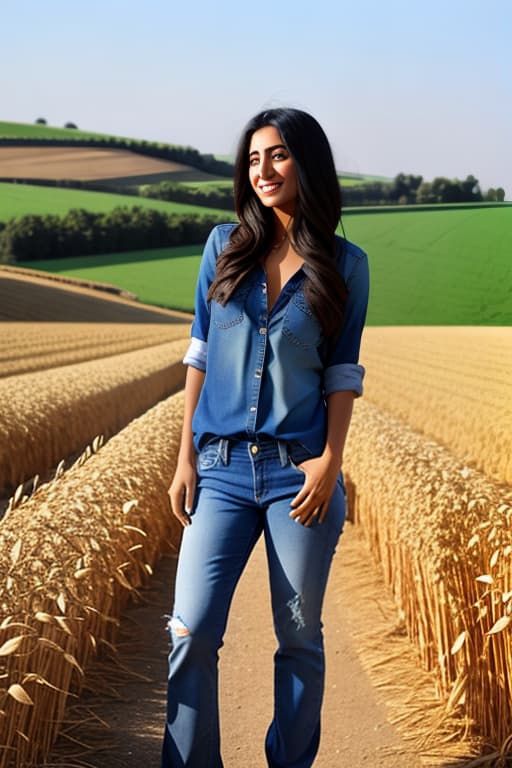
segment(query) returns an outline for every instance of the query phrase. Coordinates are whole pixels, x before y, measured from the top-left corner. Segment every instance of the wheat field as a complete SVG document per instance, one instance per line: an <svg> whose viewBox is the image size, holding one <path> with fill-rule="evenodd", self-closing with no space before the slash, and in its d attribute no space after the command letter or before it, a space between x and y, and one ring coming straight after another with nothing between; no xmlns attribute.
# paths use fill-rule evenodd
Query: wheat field
<svg viewBox="0 0 512 768"><path fill-rule="evenodd" d="M365 384L365 399L400 419L417 431L443 444L464 462L481 470L497 481L512 483L512 327L372 327L365 330L360 358L367 369Z"/></svg>
<svg viewBox="0 0 512 768"><path fill-rule="evenodd" d="M81 449L97 435L109 437L157 402L182 387L184 383L185 368L181 362L189 341L182 339L100 359L0 379L0 432L2 439L0 446L0 489L15 487L37 473L44 473L62 459Z"/></svg>
<svg viewBox="0 0 512 768"><path fill-rule="evenodd" d="M182 396L178 394L163 401L134 421L98 451L51 482L40 487L33 496L11 508L0 525L0 768L26 768L49 752L61 726L68 697L81 689L89 660L105 644L114 643L121 607L135 590L149 578L158 556L179 543L179 526L171 513L167 491L174 469L181 426Z"/></svg>
<svg viewBox="0 0 512 768"><path fill-rule="evenodd" d="M91 292L78 286L69 291L60 285L53 295L58 299L52 308L56 322L5 322L0 325L0 487L14 493L0 522L0 767L26 768L45 758L60 730L68 697L79 692L86 675L89 658L114 643L121 606L151 574L153 565L162 552L178 545L180 532L170 512L167 490L172 475L181 426L182 396L176 393L183 387L185 369L181 361L188 343L189 321L109 296L102 302L113 315L133 322L89 322ZM17 278L22 296L25 282L35 288L34 316L48 314L45 280ZM85 322L62 322L71 301Z"/></svg>
<svg viewBox="0 0 512 768"><path fill-rule="evenodd" d="M0 767L30 765L49 751L64 716L66 697L81 687L90 657L103 642L114 642L120 605L149 574L163 547L177 546L179 533L170 521L166 490L176 458L181 421L182 395L166 398L165 388L148 393L145 376L166 377L185 352L187 326L43 325L54 333L43 342L42 326L27 324L25 341L19 334L21 324L14 324L0 346L0 354L22 368L0 380L0 430L10 435L3 465L16 461L16 477L27 477L76 451L65 439L95 417L81 444L95 435L119 432L104 445L97 439L81 461L32 494L20 486L0 527L0 677L0 734L11 755ZM370 328L365 329L360 360L366 366L365 396L355 404L344 464L351 519L361 527L395 597L398 612L425 666L435 674L438 695L449 714L457 713L467 731L496 749L505 749L512 712L512 626L511 519L512 389L509 376L512 335L509 328ZM31 358L39 358L45 369L19 373ZM126 412L114 425L112 414L117 408ZM143 392L148 399L129 411ZM44 455L53 443L59 447L55 454Z"/></svg>
<svg viewBox="0 0 512 768"><path fill-rule="evenodd" d="M398 611L425 667L435 673L438 695L446 704L447 715L457 712L462 719L462 728L499 752L511 750L508 740L512 710L512 527L512 383L510 377L512 358L512 328L389 327L365 329L360 360L366 365L365 397L356 403L346 449L347 487L352 519L363 528L376 561L380 563L397 602Z"/></svg>
<svg viewBox="0 0 512 768"><path fill-rule="evenodd" d="M1 325L0 346L0 378L11 376L107 357L188 337L188 324L97 323L42 322L26 322L22 324L14 322L6 322Z"/></svg>

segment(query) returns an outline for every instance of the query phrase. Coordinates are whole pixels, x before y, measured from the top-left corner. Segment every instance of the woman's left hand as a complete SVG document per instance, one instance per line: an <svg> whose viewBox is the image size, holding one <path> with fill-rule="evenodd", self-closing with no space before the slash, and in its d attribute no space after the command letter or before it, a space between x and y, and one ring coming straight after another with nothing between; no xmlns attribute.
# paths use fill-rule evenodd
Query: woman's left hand
<svg viewBox="0 0 512 768"><path fill-rule="evenodd" d="M326 517L330 500L333 494L340 468L339 463L324 456L306 460L298 465L298 469L304 472L305 478L303 487L291 502L292 509L289 516L308 528L316 518L320 524Z"/></svg>

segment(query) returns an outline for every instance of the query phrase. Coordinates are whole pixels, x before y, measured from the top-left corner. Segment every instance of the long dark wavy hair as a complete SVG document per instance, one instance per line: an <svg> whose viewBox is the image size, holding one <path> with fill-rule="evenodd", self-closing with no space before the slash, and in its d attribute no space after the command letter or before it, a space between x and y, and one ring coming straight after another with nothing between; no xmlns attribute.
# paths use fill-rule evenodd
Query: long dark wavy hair
<svg viewBox="0 0 512 768"><path fill-rule="evenodd" d="M276 108L261 112L248 123L239 142L235 166L234 187L235 208L240 222L231 234L228 244L218 260L216 275L210 287L208 297L224 305L255 265L271 248L275 234L275 220L272 209L264 206L256 196L249 179L249 151L252 134L266 126L274 126L279 132L283 142L294 162L297 178L297 198L289 237L293 247L304 261L303 269L306 277L303 286L305 297L327 338L337 335L341 328L347 292L346 286L335 265L335 231L341 216L341 192L329 142L319 123L308 113L293 108Z"/></svg>

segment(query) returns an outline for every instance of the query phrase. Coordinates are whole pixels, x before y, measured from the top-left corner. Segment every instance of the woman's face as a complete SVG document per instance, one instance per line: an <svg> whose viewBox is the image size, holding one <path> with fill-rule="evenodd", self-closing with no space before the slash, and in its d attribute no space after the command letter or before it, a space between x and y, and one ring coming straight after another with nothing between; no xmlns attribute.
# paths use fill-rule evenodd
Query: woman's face
<svg viewBox="0 0 512 768"><path fill-rule="evenodd" d="M286 148L279 132L274 126L266 126L254 132L251 139L249 150L249 179L255 193L263 205L267 207L278 208L291 215L293 214L297 197L297 176L294 162Z"/></svg>

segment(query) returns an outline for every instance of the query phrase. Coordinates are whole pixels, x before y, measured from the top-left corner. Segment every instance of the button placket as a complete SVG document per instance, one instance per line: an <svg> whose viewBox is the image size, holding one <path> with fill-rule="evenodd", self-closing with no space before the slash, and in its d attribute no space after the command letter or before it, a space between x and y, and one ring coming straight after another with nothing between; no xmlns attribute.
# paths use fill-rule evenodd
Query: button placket
<svg viewBox="0 0 512 768"><path fill-rule="evenodd" d="M267 331L266 298L265 291L261 291L258 317L257 321L259 325L256 343L256 358L253 370L255 371L252 381L252 386L249 391L250 392L248 406L247 431L249 435L255 435L259 400L261 388L262 376L267 340Z"/></svg>

